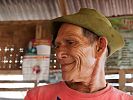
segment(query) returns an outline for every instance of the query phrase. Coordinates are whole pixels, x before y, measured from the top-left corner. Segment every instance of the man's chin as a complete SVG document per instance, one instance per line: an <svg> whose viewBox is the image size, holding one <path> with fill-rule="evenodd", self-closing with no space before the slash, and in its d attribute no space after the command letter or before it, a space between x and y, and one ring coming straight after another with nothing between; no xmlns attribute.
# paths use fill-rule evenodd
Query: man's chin
<svg viewBox="0 0 133 100"><path fill-rule="evenodd" d="M76 76L75 78L71 76L73 75L68 74L70 75L62 75L62 77L64 81L73 82L79 82L79 80L77 80Z"/></svg>
<svg viewBox="0 0 133 100"><path fill-rule="evenodd" d="M62 75L63 80L69 82L85 82L86 80L78 78L77 76L73 77L71 76L73 75L68 74L70 75Z"/></svg>
<svg viewBox="0 0 133 100"><path fill-rule="evenodd" d="M62 75L63 80L66 81L72 81L73 80L70 76Z"/></svg>

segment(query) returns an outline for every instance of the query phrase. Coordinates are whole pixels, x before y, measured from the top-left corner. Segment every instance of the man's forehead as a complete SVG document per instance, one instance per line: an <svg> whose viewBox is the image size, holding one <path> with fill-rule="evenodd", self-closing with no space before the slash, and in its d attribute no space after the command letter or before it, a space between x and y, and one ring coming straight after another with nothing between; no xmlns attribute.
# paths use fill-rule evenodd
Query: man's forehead
<svg viewBox="0 0 133 100"><path fill-rule="evenodd" d="M62 41L69 40L73 40L83 42L87 41L88 43L89 38L85 36L83 32L83 28L79 26L71 24L63 24L60 28L58 32L58 34L55 40L55 44L61 42Z"/></svg>
<svg viewBox="0 0 133 100"><path fill-rule="evenodd" d="M64 23L64 25L63 23L59 29L58 34L57 36L64 35L68 36L71 35L76 35L74 36L79 35L83 35L83 31L82 27L75 25L67 23Z"/></svg>

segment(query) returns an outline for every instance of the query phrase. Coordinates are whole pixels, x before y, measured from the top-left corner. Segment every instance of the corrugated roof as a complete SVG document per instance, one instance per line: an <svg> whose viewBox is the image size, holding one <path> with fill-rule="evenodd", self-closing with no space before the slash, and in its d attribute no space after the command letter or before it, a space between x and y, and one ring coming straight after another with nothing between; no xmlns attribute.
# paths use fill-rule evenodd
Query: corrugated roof
<svg viewBox="0 0 133 100"><path fill-rule="evenodd" d="M127 15L132 15L133 13L133 0L0 0L0 21L4 21L21 20L39 20L52 19L61 16L65 14L68 14L73 13L77 11L81 8L93 8L98 10L104 14L106 16L110 16Z"/></svg>

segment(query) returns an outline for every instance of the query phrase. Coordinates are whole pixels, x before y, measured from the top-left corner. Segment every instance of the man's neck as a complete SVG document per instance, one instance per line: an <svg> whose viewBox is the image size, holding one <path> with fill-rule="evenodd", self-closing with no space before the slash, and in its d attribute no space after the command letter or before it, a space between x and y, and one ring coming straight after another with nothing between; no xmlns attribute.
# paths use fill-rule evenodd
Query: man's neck
<svg viewBox="0 0 133 100"><path fill-rule="evenodd" d="M83 93L93 93L101 90L105 88L106 87L106 83L105 76L104 68L103 67L101 68L95 69L94 73L93 71L90 77L89 75L88 78L90 78L90 81L86 82L68 82L66 81L67 86L71 88L72 89L76 90Z"/></svg>

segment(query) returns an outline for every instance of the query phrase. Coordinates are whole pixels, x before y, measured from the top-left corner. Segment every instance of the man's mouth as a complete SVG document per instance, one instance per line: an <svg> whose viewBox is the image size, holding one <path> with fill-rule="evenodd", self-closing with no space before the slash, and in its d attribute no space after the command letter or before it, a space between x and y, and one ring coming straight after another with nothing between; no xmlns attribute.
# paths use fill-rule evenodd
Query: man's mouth
<svg viewBox="0 0 133 100"><path fill-rule="evenodd" d="M66 64L61 64L62 66L66 66L71 64L73 63L64 63Z"/></svg>
<svg viewBox="0 0 133 100"><path fill-rule="evenodd" d="M71 64L72 65L76 62L74 61L70 63L67 63L61 64L61 67L62 71L69 71L74 67L72 66L71 68Z"/></svg>
<svg viewBox="0 0 133 100"><path fill-rule="evenodd" d="M70 65L74 63L76 61L74 61L70 63L63 63L60 65L65 66Z"/></svg>

